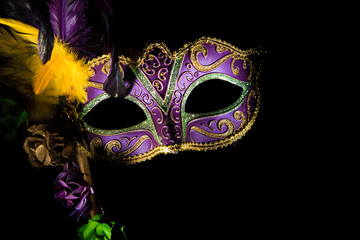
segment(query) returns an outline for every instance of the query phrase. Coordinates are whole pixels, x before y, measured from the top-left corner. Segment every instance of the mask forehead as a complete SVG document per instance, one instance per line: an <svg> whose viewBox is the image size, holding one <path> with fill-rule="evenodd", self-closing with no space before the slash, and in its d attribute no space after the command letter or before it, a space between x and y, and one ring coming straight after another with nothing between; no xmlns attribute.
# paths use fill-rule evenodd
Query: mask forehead
<svg viewBox="0 0 360 240"><path fill-rule="evenodd" d="M240 50L224 42L210 38L202 38L195 42L186 45L177 52L171 53L164 44L158 43L149 45L145 50L143 57L134 63L128 58L120 57L120 69L124 78L129 94L124 98L135 103L144 111L146 118L144 122L125 129L107 130L97 129L84 122L84 126L89 135L89 153L95 156L97 148L103 149L106 158L113 159L126 163L131 163L147 160L161 153L173 153L184 150L208 150L226 146L240 138L249 130L254 121L257 114L260 99L256 80L260 71L259 49L252 49L245 51ZM242 88L242 94L233 104L221 110L207 113L186 113L184 104L194 88L200 84L213 79L217 79L225 81ZM108 56L104 56L89 62L89 68L93 73L88 90L88 100L80 114L80 119L100 102L110 97L101 89L109 71ZM129 70L134 74L126 74Z"/></svg>

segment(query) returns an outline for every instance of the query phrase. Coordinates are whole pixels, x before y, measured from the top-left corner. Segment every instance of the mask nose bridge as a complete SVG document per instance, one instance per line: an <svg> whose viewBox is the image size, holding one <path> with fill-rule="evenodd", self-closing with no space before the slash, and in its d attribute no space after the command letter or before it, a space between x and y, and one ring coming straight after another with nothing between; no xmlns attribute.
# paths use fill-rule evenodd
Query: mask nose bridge
<svg viewBox="0 0 360 240"><path fill-rule="evenodd" d="M182 139L182 129L181 122L175 119L174 120L170 110L167 114L166 112L162 111L163 119L161 125L156 128L159 136L161 137L161 141L163 145L171 145L181 143Z"/></svg>
<svg viewBox="0 0 360 240"><path fill-rule="evenodd" d="M168 127L167 130L168 128L167 132L169 136L169 140L170 140L172 144L181 142L181 138L180 140L178 140L177 135L176 125L168 115L167 115L164 122L164 126Z"/></svg>

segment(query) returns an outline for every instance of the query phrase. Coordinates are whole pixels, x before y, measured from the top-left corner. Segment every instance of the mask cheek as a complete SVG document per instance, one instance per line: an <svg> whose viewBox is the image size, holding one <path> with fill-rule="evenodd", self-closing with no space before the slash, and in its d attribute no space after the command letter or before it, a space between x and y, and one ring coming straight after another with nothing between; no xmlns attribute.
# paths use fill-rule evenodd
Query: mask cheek
<svg viewBox="0 0 360 240"><path fill-rule="evenodd" d="M230 113L213 117L209 117L192 120L187 126L187 130L186 139L187 142L204 143L213 142L218 140L222 140L236 133L236 132L244 122L246 119L244 120L240 118L239 120L234 119L234 113L232 112Z"/></svg>
<svg viewBox="0 0 360 240"><path fill-rule="evenodd" d="M247 125L251 126L256 116L258 110L259 100L255 90L251 90L241 103L226 113L213 115L214 116L200 117L196 118L189 121L186 125L186 133L185 142L202 143L208 143L223 140L229 139L234 136L238 138L245 134Z"/></svg>
<svg viewBox="0 0 360 240"><path fill-rule="evenodd" d="M113 135L106 135L88 134L90 143L89 146L91 153L95 155L105 156L106 158L111 160L116 159L121 159L126 157L130 157L142 154L147 152L158 146L158 145L150 131L144 130L139 130L137 131L133 131L121 134Z"/></svg>

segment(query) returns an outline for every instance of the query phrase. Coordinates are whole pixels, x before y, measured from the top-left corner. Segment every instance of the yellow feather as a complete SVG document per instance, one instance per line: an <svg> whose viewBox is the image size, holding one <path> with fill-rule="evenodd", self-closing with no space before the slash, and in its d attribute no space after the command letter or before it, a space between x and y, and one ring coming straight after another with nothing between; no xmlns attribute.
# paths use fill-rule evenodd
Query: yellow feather
<svg viewBox="0 0 360 240"><path fill-rule="evenodd" d="M37 45L38 42L37 41L39 30L31 26L15 20L9 19L0 18L0 24L6 25L12 28L16 31L17 31L20 36L24 39L33 43Z"/></svg>
<svg viewBox="0 0 360 240"><path fill-rule="evenodd" d="M52 97L67 96L70 101L77 100L84 103L87 99L86 87L87 87L90 74L84 60L77 60L77 53L69 49L68 46L55 38L53 53L52 51L51 59L36 72L34 80L34 90L35 94L43 94Z"/></svg>
<svg viewBox="0 0 360 240"><path fill-rule="evenodd" d="M72 50L64 43L55 38L54 42L54 46L50 60L44 65L41 62L40 57L36 54L31 58L25 62L29 70L34 73L33 82L33 87L34 93L40 97L45 102L47 97L49 102L57 102L59 96L66 96L71 101L78 101L84 103L87 99L86 89L90 75L84 59L79 60L76 52ZM37 48L38 29L31 26L15 20L0 18L0 23L8 26L14 29L19 35L23 39L33 43Z"/></svg>

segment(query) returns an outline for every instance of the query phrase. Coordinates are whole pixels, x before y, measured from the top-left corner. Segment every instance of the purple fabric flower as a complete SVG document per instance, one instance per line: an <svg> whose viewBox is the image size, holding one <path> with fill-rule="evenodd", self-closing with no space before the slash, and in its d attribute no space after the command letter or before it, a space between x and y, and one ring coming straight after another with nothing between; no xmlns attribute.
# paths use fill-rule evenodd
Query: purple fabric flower
<svg viewBox="0 0 360 240"><path fill-rule="evenodd" d="M93 190L83 178L83 174L76 165L76 164L72 162L70 163L66 163L63 171L57 177L54 183L55 191L55 199L59 202L70 212L69 217L73 217L78 220L87 218L91 209L91 202L87 200L90 195L88 194L94 194Z"/></svg>

